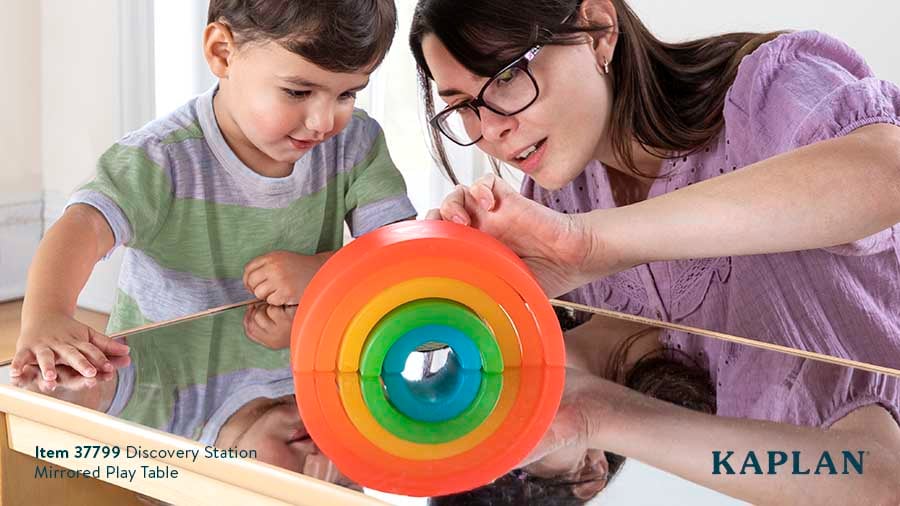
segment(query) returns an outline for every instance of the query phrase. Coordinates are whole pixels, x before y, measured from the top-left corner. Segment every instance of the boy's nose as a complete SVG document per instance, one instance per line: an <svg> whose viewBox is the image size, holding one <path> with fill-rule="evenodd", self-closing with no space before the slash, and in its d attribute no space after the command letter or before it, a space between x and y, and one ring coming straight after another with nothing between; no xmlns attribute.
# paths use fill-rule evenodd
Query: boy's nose
<svg viewBox="0 0 900 506"><path fill-rule="evenodd" d="M333 109L330 107L319 106L321 107L314 107L309 110L304 123L306 129L317 133L321 135L325 135L332 130L334 123L334 118Z"/></svg>

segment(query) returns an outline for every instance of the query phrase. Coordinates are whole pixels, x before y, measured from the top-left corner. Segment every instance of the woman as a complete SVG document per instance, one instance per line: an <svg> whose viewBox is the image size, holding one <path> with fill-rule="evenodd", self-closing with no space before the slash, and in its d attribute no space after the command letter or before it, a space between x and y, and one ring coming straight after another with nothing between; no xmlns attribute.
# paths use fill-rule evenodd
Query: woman
<svg viewBox="0 0 900 506"><path fill-rule="evenodd" d="M862 58L842 43L821 33L731 34L680 44L666 44L654 38L622 0L493 1L421 0L414 17L410 42L418 64L438 158L450 169L442 148L443 139L473 146L526 174L521 196L494 175L454 191L432 216L469 224L500 238L528 262L549 296L564 295L579 302L703 327L793 347L895 367L900 366L900 226L900 89L874 78ZM659 335L660 348L685 354L708 373L716 392L716 417L645 398L607 379L572 371L560 415L522 476L578 478L584 466L602 467L586 457L592 447L635 458L695 482L751 502L899 503L900 495L895 470L900 463L900 384L890 378L665 331ZM715 452L800 452L808 457L861 448L866 450L865 472L857 476L781 473L744 475L727 473L713 474ZM430 94L434 88L448 106L436 113ZM609 357L594 357L594 371ZM580 332L607 325L597 320Z"/></svg>

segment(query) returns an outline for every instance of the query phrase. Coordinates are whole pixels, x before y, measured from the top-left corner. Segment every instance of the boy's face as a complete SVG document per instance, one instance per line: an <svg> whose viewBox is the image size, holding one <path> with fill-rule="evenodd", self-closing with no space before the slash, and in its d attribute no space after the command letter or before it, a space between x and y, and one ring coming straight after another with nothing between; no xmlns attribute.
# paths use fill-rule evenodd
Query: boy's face
<svg viewBox="0 0 900 506"><path fill-rule="evenodd" d="M294 162L315 146L341 131L352 118L356 94L368 84L369 73L338 73L325 70L274 42L244 44L229 56L225 77L220 79L220 91L216 98L216 116L225 137L240 159L255 171L265 173L291 168Z"/></svg>

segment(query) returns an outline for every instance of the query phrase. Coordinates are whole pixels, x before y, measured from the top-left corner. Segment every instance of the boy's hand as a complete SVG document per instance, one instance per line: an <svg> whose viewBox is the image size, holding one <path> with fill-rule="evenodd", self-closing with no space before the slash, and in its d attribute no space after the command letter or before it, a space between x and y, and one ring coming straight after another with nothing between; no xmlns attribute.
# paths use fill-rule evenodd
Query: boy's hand
<svg viewBox="0 0 900 506"><path fill-rule="evenodd" d="M21 376L26 365L37 363L44 380L51 382L57 379L56 364L68 365L85 377L93 378L100 372L112 372L115 368L108 358L128 356L129 346L112 339L69 316L56 314L43 315L39 322L24 322L10 370L10 377Z"/></svg>
<svg viewBox="0 0 900 506"><path fill-rule="evenodd" d="M99 371L95 377L86 377L68 366L60 365L56 368L57 378L49 381L44 379L38 366L29 364L24 366L20 375L11 377L11 384L17 387L36 392L40 392L45 394L71 392L79 392L89 390L96 387L100 383L113 379L116 375L115 370L109 371ZM111 362L116 369L127 366L130 361L128 356L112 357Z"/></svg>
<svg viewBox="0 0 900 506"><path fill-rule="evenodd" d="M332 253L322 253L314 255L303 255L287 251L275 251L260 256L252 260L245 266L243 280L245 287L258 298L265 301L269 304L277 306L298 304L301 296L311 279Z"/></svg>
<svg viewBox="0 0 900 506"><path fill-rule="evenodd" d="M261 345L271 349L282 349L290 346L291 326L298 306L275 306L263 303L257 303L248 307L243 320L244 331L248 338Z"/></svg>

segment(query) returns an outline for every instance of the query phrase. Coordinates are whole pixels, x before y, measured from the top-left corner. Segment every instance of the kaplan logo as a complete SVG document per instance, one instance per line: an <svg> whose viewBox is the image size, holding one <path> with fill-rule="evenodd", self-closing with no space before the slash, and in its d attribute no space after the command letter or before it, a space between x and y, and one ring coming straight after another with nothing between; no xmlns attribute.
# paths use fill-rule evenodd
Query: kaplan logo
<svg viewBox="0 0 900 506"><path fill-rule="evenodd" d="M836 458L826 451L814 456L815 468L811 469L808 464L810 461L808 457L801 458L801 451L784 452L780 451L768 451L761 454L761 459L755 451L750 451L741 459L732 451L713 451L713 475L733 475L737 474L770 475L789 472L793 475L834 475L863 474L864 455L869 453L865 451L842 451L840 458ZM783 469L778 469L785 466L790 466Z"/></svg>

